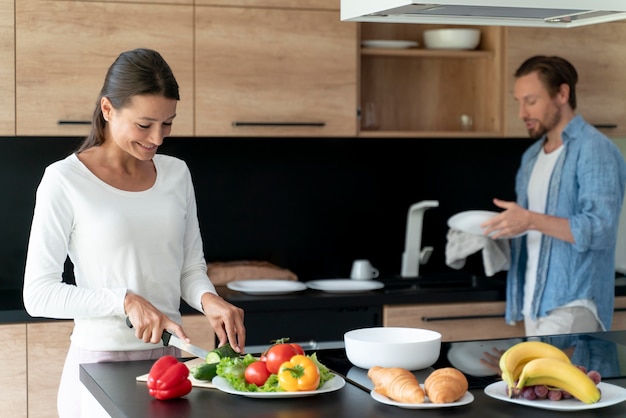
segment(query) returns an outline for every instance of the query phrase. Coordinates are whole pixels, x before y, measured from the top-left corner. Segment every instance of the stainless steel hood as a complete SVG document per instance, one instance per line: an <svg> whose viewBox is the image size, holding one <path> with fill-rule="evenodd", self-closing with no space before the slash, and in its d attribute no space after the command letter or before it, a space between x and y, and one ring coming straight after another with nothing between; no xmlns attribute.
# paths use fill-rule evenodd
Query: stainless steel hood
<svg viewBox="0 0 626 418"><path fill-rule="evenodd" d="M434 3L411 0L341 0L341 20L350 21L388 23L452 24L463 25L515 26L563 28L581 26L626 19L626 0L441 0Z"/></svg>

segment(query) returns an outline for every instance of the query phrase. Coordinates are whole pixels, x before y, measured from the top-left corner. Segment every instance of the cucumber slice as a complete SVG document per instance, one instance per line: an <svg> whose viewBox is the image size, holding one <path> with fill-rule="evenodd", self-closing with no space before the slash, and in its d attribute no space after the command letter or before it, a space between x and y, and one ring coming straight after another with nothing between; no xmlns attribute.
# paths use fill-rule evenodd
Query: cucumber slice
<svg viewBox="0 0 626 418"><path fill-rule="evenodd" d="M219 363L220 359L225 357L232 358L240 356L228 343L222 346L213 350L208 353L206 359L206 363Z"/></svg>

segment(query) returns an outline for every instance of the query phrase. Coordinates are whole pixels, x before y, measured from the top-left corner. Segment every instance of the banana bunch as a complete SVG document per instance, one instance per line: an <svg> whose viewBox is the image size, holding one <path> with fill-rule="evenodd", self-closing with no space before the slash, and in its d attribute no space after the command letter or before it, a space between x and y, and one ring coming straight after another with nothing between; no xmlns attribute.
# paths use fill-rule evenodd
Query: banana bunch
<svg viewBox="0 0 626 418"><path fill-rule="evenodd" d="M507 384L509 396L513 394L515 389L521 389L527 386L542 385L561 389L566 391L576 398L586 403L596 403L600 398L600 392L594 382L581 370L572 364L568 356L560 349L550 344L539 341L524 341L513 346L502 354L499 363L502 373L502 379Z"/></svg>
<svg viewBox="0 0 626 418"><path fill-rule="evenodd" d="M516 344L504 352L499 361L499 365L502 373L502 379L508 386L510 394L515 387L525 365L532 360L540 358L552 358L566 363L571 364L569 357L560 349L550 344L539 341L525 341Z"/></svg>

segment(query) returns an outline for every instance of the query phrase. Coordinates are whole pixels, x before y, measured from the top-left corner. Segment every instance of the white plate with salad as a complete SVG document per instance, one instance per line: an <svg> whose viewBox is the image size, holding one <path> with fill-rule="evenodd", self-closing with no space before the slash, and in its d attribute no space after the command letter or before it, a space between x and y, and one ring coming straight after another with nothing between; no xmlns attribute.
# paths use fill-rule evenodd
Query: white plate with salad
<svg viewBox="0 0 626 418"><path fill-rule="evenodd" d="M228 380L220 376L216 376L212 381L212 384L219 390L231 394L255 398L280 398L303 397L312 396L330 392L336 391L344 387L346 381L340 376L333 373L333 378L324 383L324 385L318 389L314 391L277 392L255 392L241 391L234 389L228 381Z"/></svg>

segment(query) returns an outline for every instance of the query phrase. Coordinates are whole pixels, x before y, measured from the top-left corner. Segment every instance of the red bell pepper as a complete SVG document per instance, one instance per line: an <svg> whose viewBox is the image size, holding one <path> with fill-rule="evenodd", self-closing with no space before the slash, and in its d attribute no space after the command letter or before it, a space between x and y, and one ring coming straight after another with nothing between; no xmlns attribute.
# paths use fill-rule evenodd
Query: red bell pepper
<svg viewBox="0 0 626 418"><path fill-rule="evenodd" d="M157 399L162 400L177 398L181 397L189 393L192 388L192 384L188 377L189 375L189 370L187 366L179 361L174 357L170 355L166 355L157 360L152 367L149 373L147 383L149 390L149 394Z"/></svg>

